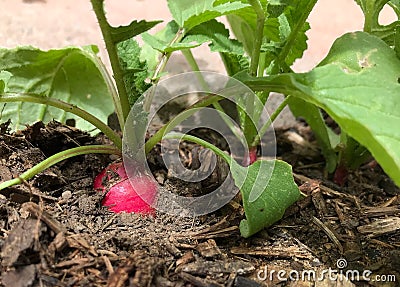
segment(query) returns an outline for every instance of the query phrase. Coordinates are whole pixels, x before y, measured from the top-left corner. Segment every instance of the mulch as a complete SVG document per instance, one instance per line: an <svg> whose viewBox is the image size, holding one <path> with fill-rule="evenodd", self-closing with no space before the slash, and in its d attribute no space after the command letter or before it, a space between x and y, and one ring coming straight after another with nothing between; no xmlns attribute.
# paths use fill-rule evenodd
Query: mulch
<svg viewBox="0 0 400 287"><path fill-rule="evenodd" d="M295 127L277 131L278 156L293 165L296 182L307 196L290 207L281 221L248 239L242 239L237 226L244 215L239 198L212 214L195 218L173 217L163 214L147 217L136 214L113 214L100 204L104 194L92 190L93 179L107 164L118 159L105 155L87 155L69 159L43 172L24 184L0 191L0 262L1 266L0 283L5 286L243 286L399 286L400 270L400 191L374 161L349 174L347 183L341 187L332 182L323 170L324 162L315 146L314 140L309 128L300 123ZM74 128L52 122L46 125L38 123L20 132L8 133L6 123L0 128L0 180L4 181L16 176L52 154L79 145L106 143L106 138L99 136L94 138ZM344 274L348 271L370 271L368 279L383 278L388 282L378 282L358 280L347 281L342 277L337 281L323 280L279 280L278 271L297 279L305 271L321 274L330 268ZM169 177L164 167L155 165L152 170L162 184L170 186L176 193L184 193L190 190L188 186ZM183 146L185 155L191 160L190 148Z"/></svg>

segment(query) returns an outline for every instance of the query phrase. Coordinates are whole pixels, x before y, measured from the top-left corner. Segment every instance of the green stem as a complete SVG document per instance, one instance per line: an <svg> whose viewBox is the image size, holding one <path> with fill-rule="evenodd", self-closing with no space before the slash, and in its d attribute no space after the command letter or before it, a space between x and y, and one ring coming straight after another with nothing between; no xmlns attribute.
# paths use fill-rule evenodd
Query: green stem
<svg viewBox="0 0 400 287"><path fill-rule="evenodd" d="M251 147L257 146L260 143L261 139L271 125L276 119L282 111L287 105L291 97L292 96L287 96L277 108L271 115L267 122L262 126L259 132L256 136L254 140L251 145Z"/></svg>
<svg viewBox="0 0 400 287"><path fill-rule="evenodd" d="M223 159L229 164L233 161L232 157L231 157L223 151L214 145L204 140L194 136L185 134L178 133L172 132L174 133L169 133L164 136L163 139L181 139L193 142L198 144L206 148L208 148L214 152Z"/></svg>
<svg viewBox="0 0 400 287"><path fill-rule="evenodd" d="M239 133L238 133L237 129L230 119L226 116L227 114L219 102L215 102L212 104L215 109L220 112L221 117L225 123L230 129L235 136L240 140L243 136ZM191 67L193 71L200 72L200 69L196 60L193 55L193 54L190 49L186 49L188 50L183 50L181 51L184 56ZM209 90L209 87L207 83L201 73L199 73L198 76L200 82L204 89L205 90Z"/></svg>
<svg viewBox="0 0 400 287"><path fill-rule="evenodd" d="M302 10L302 12L301 16L294 27L289 36L284 46L278 56L271 71L271 74L275 74L279 73L279 70L283 64L286 58L293 46L298 36L306 21L318 0L309 0L309 1L305 9Z"/></svg>
<svg viewBox="0 0 400 287"><path fill-rule="evenodd" d="M124 123L128 116L130 109L129 101L125 85L123 78L123 72L120 63L116 47L116 43L114 43L111 32L111 27L108 22L105 15L104 6L104 0L91 0L91 3L104 39L105 44L113 72L115 81L119 95L119 99L121 106L123 121Z"/></svg>
<svg viewBox="0 0 400 287"><path fill-rule="evenodd" d="M164 69L172 53L173 52L164 52L161 57L160 61L159 61L157 66L155 69L151 78L151 82L153 86L157 84L159 80L160 75ZM147 92L147 96L144 101L143 107L144 111L149 111L152 101L153 101L155 89L151 89L149 94ZM177 32L174 37L169 44L169 46L170 46L181 41L183 38L185 34L185 30L184 28L180 28Z"/></svg>
<svg viewBox="0 0 400 287"><path fill-rule="evenodd" d="M171 120L160 129L151 137L146 141L145 146L145 150L146 154L150 152L153 147L159 142L166 133L170 132L173 128L186 119L195 113L199 109L210 105L220 100L224 99L224 97L217 95L211 95L196 103L184 111L179 114Z"/></svg>
<svg viewBox="0 0 400 287"><path fill-rule="evenodd" d="M186 50L181 50L181 51L192 70L192 71L199 72L200 72L200 68L190 49L184 49ZM207 91L210 89L207 82L205 80L201 73L198 73L198 79L201 84L202 88Z"/></svg>
<svg viewBox="0 0 400 287"><path fill-rule="evenodd" d="M106 82L106 84L110 93L112 97L115 109L115 112L117 116L121 130L124 130L125 120L123 114L122 108L118 93L115 88L114 81L113 83L112 79L105 66L99 58L96 60L97 66Z"/></svg>
<svg viewBox="0 0 400 287"><path fill-rule="evenodd" d="M120 150L119 150L112 146L100 145L93 145L89 146L83 146L70 149L55 154L29 169L23 173L17 178L7 181L0 183L0 190L18 184L20 184L30 179L37 174L50 167L58 163L63 160L76 156L80 155L96 153L109 154L121 154Z"/></svg>
<svg viewBox="0 0 400 287"><path fill-rule="evenodd" d="M0 96L0 102L29 102L42 104L52 106L74 114L78 116L87 121L95 126L100 130L115 144L118 149L122 149L122 141L119 135L108 126L99 119L91 114L75 106L70 104L53 98L45 97L37 95L21 94L15 94L7 93Z"/></svg>
<svg viewBox="0 0 400 287"><path fill-rule="evenodd" d="M374 10L375 8L374 1L366 1L366 5L364 13L365 19L363 30L364 32L371 33L374 25Z"/></svg>
<svg viewBox="0 0 400 287"><path fill-rule="evenodd" d="M254 47L252 52L250 70L250 74L253 76L257 76L260 55L263 37L264 35L265 15L264 10L259 0L250 0L248 1L255 11L257 16L256 33L254 41Z"/></svg>
<svg viewBox="0 0 400 287"><path fill-rule="evenodd" d="M265 58L266 53L261 51L260 56L259 62L257 75L260 76L264 76L264 72L266 68L266 56Z"/></svg>

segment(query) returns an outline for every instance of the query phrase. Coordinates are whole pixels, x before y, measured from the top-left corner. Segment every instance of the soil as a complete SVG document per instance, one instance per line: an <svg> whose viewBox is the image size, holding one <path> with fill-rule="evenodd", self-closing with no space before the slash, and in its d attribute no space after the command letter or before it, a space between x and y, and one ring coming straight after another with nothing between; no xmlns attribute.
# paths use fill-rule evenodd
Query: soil
<svg viewBox="0 0 400 287"><path fill-rule="evenodd" d="M237 227L244 215L238 198L214 214L195 218L173 217L163 214L147 217L136 214L113 214L100 204L104 195L92 189L93 178L109 163L118 159L105 155L87 155L68 159L36 176L28 182L2 191L0 197L0 213L1 283L5 286L298 286L397 286L400 279L400 191L374 161L351 173L345 186L340 187L331 182L323 173L324 162L314 144L312 134L304 124L298 123L293 128L277 130L278 156L293 165L296 181L307 197L290 207L280 222L248 239L241 238ZM94 138L74 128L52 122L47 125L38 123L20 132L9 134L6 123L1 126L0 143L0 180L4 181L17 176L30 167L54 153L79 145L105 143L106 139L101 136ZM348 281L312 280L280 281L277 271L291 272L293 278L303 270L314 270L318 275L329 268L345 273L348 270L371 271L370 279L379 274L396 276L397 282ZM190 187L169 178L162 165L154 165L155 174L163 174L161 182L181 194L186 194ZM192 150L183 145L184 155ZM153 153L152 162L157 162L157 153Z"/></svg>

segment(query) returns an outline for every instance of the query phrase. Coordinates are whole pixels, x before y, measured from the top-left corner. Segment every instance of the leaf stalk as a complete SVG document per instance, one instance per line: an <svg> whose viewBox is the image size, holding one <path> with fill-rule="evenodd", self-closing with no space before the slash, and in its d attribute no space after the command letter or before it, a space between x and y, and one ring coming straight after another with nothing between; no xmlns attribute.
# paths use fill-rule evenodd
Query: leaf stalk
<svg viewBox="0 0 400 287"><path fill-rule="evenodd" d="M20 94L7 93L0 96L0 102L28 102L42 104L52 106L74 114L78 116L92 124L104 133L115 145L118 149L122 150L122 141L120 136L113 130L103 122L99 119L91 114L82 109L81 109L76 106L62 101L57 99L42 96L38 95L26 94L18 93Z"/></svg>
<svg viewBox="0 0 400 287"><path fill-rule="evenodd" d="M114 76L115 83L118 91L118 97L120 105L118 110L116 106L116 111L120 110L122 114L117 114L119 121L124 123L130 111L130 106L128 96L123 78L123 72L120 63L116 47L116 43L114 43L112 35L112 27L108 22L105 15L104 6L104 0L91 0L91 3L100 27L104 40L113 72ZM120 127L123 129L123 126ZM114 104L116 103L114 100Z"/></svg>
<svg viewBox="0 0 400 287"><path fill-rule="evenodd" d="M120 155L121 151L112 146L100 145L91 145L89 146L83 146L70 149L63 151L53 155L34 166L23 173L18 177L0 184L0 190L4 189L11 186L22 183L30 179L37 174L54 165L66 159L76 156L80 155L96 153L107 154L115 154Z"/></svg>

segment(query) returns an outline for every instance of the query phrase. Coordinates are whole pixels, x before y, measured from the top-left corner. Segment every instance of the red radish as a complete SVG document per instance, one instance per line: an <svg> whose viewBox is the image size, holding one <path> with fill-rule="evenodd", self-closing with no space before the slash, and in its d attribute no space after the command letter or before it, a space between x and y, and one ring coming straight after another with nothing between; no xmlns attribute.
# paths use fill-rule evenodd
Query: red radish
<svg viewBox="0 0 400 287"><path fill-rule="evenodd" d="M154 202L157 191L157 184L151 177L144 175L140 175L131 183L124 168L123 163L113 163L108 166L95 177L94 184L94 189L104 193L107 189L104 183L110 182L117 177L117 183L111 186L102 201L102 205L108 207L110 211L117 213L122 212L132 213L131 212L149 215L155 215L155 209L149 205ZM145 195L146 201L142 200ZM138 194L140 190L140 195Z"/></svg>
<svg viewBox="0 0 400 287"><path fill-rule="evenodd" d="M248 166L254 163L257 159L257 146L255 147L250 147L248 153L248 155L244 158L243 162L243 166Z"/></svg>
<svg viewBox="0 0 400 287"><path fill-rule="evenodd" d="M334 174L333 181L340 186L343 187L346 182L347 182L348 176L348 169L343 165L339 165L336 169L335 173Z"/></svg>

